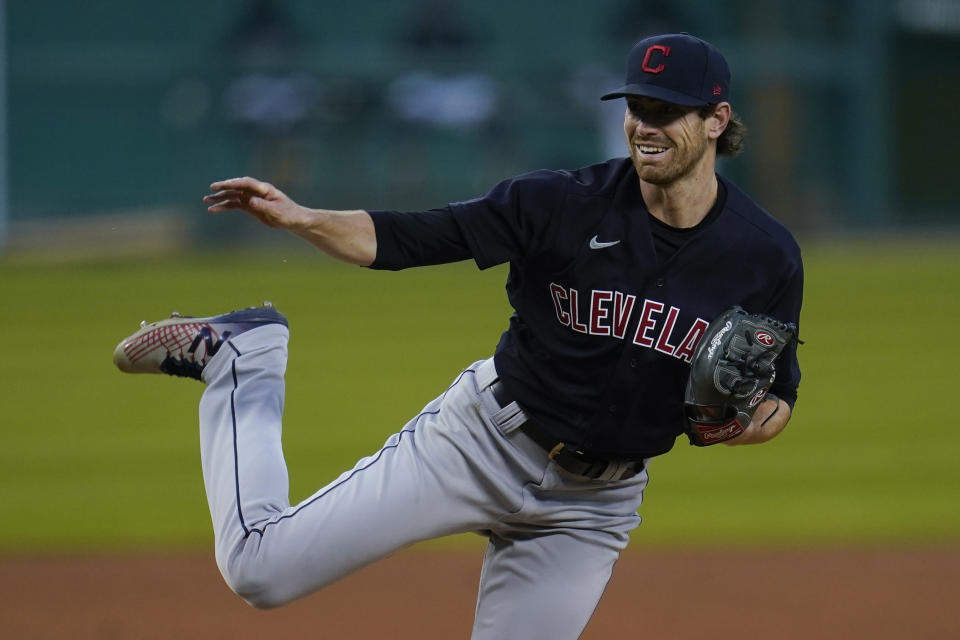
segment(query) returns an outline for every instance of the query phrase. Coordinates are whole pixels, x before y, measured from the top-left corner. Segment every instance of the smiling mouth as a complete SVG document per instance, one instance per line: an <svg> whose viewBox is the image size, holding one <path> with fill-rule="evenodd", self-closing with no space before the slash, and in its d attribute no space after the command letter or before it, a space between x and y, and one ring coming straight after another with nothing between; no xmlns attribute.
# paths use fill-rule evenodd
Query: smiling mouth
<svg viewBox="0 0 960 640"><path fill-rule="evenodd" d="M646 155L657 155L662 153L668 150L669 148L661 146L648 144L636 144L635 146L641 154Z"/></svg>

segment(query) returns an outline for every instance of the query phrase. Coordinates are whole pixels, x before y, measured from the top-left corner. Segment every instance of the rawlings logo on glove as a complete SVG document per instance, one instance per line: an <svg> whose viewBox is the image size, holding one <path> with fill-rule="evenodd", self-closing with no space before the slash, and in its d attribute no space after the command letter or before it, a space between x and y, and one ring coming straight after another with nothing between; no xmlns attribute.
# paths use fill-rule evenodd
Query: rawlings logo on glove
<svg viewBox="0 0 960 640"><path fill-rule="evenodd" d="M748 425L775 378L774 362L784 348L796 336L796 326L764 316L748 313L740 307L733 307L720 315L710 324L694 352L685 395L685 408L687 420L687 434L692 445L705 446L731 439L741 434Z"/></svg>

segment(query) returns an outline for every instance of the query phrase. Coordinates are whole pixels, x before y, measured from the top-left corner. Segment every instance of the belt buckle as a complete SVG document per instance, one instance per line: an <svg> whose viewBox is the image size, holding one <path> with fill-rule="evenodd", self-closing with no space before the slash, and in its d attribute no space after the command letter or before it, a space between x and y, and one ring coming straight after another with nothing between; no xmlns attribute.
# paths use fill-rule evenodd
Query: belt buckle
<svg viewBox="0 0 960 640"><path fill-rule="evenodd" d="M551 460L556 460L560 453L567 448L566 444L563 442L558 442L548 453L548 458ZM578 456L582 456L584 452L577 450L570 455Z"/></svg>
<svg viewBox="0 0 960 640"><path fill-rule="evenodd" d="M583 463L589 465L585 469L576 471L568 468L567 470L591 479L604 479L614 481L624 480L634 477L642 470L642 466L638 469L637 462L625 462L597 461L589 462L584 460ZM548 455L549 459L555 461L557 457L567 446L561 442L554 446ZM574 451L574 456L583 455L581 451Z"/></svg>

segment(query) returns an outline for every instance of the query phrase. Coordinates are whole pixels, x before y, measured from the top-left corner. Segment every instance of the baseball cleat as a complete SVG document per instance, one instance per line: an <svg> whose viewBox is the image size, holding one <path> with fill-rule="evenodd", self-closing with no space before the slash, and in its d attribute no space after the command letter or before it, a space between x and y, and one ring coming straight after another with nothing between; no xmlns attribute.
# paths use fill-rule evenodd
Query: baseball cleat
<svg viewBox="0 0 960 640"><path fill-rule="evenodd" d="M139 330L119 343L113 352L113 361L120 370L129 373L164 373L170 375L200 379L203 369L226 341L252 329L271 324L289 325L286 319L269 301L262 306L243 309L212 317L200 318L181 315L175 311L168 319L152 323L142 322Z"/></svg>

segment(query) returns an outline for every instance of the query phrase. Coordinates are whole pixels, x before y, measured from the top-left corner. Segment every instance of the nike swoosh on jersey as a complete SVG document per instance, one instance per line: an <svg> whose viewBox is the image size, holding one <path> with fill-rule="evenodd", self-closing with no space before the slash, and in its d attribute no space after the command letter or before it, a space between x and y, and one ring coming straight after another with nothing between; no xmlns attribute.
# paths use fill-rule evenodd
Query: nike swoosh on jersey
<svg viewBox="0 0 960 640"><path fill-rule="evenodd" d="M617 240L609 242L602 242L598 240L598 236L596 235L590 239L589 245L591 249L601 249L616 245L621 241Z"/></svg>

